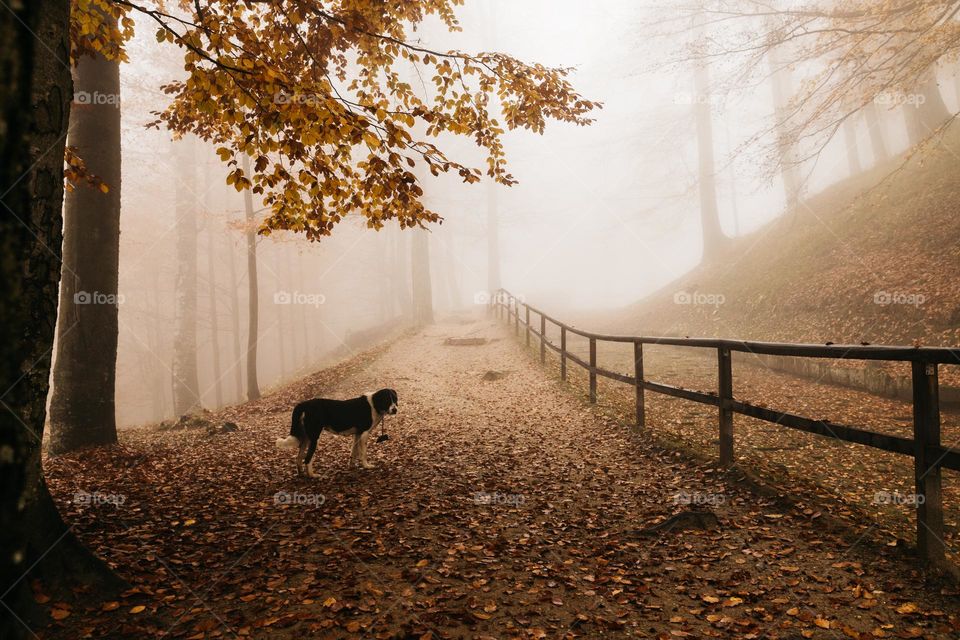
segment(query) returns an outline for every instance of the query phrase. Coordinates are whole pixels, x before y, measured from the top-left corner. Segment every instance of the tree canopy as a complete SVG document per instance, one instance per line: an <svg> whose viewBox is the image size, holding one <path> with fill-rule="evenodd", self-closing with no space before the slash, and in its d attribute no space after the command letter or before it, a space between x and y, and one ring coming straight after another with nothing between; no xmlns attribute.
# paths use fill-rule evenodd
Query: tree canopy
<svg viewBox="0 0 960 640"><path fill-rule="evenodd" d="M269 210L260 232L283 229L299 232L314 240L330 234L338 222L349 214L361 214L373 229L395 219L403 228L440 220L439 214L422 206L422 189L413 171L420 164L434 175L454 171L467 183L477 182L483 174L506 186L516 181L507 170L502 137L507 129L523 128L541 133L548 119L584 125L590 123L589 113L601 105L580 96L567 79L572 69L529 64L502 53L433 50L420 44L412 34L428 16L435 16L450 32L462 29L454 12L463 0L365 1L351 0L277 0L269 2L222 0L180 0L178 4L127 0L74 0L72 35L74 56L90 50L125 59L124 42L132 36L134 12L153 20L157 27L156 38L183 48L186 77L163 87L172 100L151 125L168 127L176 136L194 134L216 145L219 157L231 168L227 183L260 194ZM472 138L483 151L487 164L482 170L451 158L433 140L447 133ZM241 156L249 156L253 166L249 174L242 169ZM421 80L415 88L409 79L416 75ZM114 26L104 16L117 18Z"/></svg>

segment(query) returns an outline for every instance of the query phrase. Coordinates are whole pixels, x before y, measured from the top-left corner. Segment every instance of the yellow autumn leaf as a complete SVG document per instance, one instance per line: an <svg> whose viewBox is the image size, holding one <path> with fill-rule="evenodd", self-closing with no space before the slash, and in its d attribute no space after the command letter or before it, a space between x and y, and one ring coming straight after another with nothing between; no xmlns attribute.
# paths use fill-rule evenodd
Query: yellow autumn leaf
<svg viewBox="0 0 960 640"><path fill-rule="evenodd" d="M916 613L919 609L918 605L912 602L907 602L897 607L896 611L901 614L909 614Z"/></svg>

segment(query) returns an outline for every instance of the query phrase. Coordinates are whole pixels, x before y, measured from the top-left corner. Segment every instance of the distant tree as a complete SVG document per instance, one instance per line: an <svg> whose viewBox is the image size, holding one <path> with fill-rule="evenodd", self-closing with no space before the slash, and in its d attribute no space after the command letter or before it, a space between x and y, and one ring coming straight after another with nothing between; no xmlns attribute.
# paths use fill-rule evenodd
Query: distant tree
<svg viewBox="0 0 960 640"><path fill-rule="evenodd" d="M875 103L872 102L864 107L864 115L870 136L871 146L876 163L884 162L891 156L885 139L878 108Z"/></svg>
<svg viewBox="0 0 960 640"><path fill-rule="evenodd" d="M197 363L197 302L198 240L196 185L194 177L197 167L194 138L186 138L174 142L173 149L177 171L175 223L176 235L176 260L177 268L175 284L174 327L174 348L172 368L173 401L175 414L179 416L191 413L201 408Z"/></svg>
<svg viewBox="0 0 960 640"><path fill-rule="evenodd" d="M859 154L859 146L857 138L856 121L852 117L846 119L843 124L844 132L844 140L850 175L853 176L860 174L863 170Z"/></svg>
<svg viewBox="0 0 960 640"><path fill-rule="evenodd" d="M411 246L411 264L412 268L411 277L412 285L413 319L415 326L422 326L433 323L434 319L432 286L430 268L430 252L428 231L420 229L414 231Z"/></svg>
<svg viewBox="0 0 960 640"><path fill-rule="evenodd" d="M774 117L774 132L776 139L776 160L784 189L787 211L793 211L800 199L802 190L802 181L796 161L796 141L791 139L788 129L790 114L790 104L793 93L793 75L789 65L782 62L781 47L770 47L767 51L767 60L769 67L770 83L773 95Z"/></svg>
<svg viewBox="0 0 960 640"><path fill-rule="evenodd" d="M243 398L242 363L243 359L240 344L240 308L236 262L236 252L232 235L232 229L228 227L228 233L223 234L224 243L228 260L229 287L230 315L231 326L232 366L234 382L234 400L239 401Z"/></svg>
<svg viewBox="0 0 960 640"><path fill-rule="evenodd" d="M245 215L245 231L247 262L248 300L248 333L246 359L246 392L248 401L260 398L257 363L259 335L259 294L257 260L256 223L252 197L250 190L244 190L243 195ZM245 155L242 159L244 171L249 171L249 161Z"/></svg>
<svg viewBox="0 0 960 640"><path fill-rule="evenodd" d="M945 122L952 117L944 102L936 78L936 68L930 68L924 75L921 82L916 83L913 96L908 94L904 96L902 109L905 119L909 140L912 145L918 145L937 130Z"/></svg>
<svg viewBox="0 0 960 640"><path fill-rule="evenodd" d="M492 181L487 188L486 200L487 250L487 286L489 295L493 296L502 286L501 277L498 210L497 186Z"/></svg>
<svg viewBox="0 0 960 640"><path fill-rule="evenodd" d="M207 241L206 253L207 267L207 294L208 302L212 374L215 400L214 405L218 408L223 406L222 373L219 340L219 325L216 282L217 244L213 227L215 223L208 208L205 212L205 221Z"/></svg>
<svg viewBox="0 0 960 640"><path fill-rule="evenodd" d="M487 248L487 283L488 295L493 296L502 287L501 274L501 266L499 234L497 184L490 180L487 185L486 202ZM487 30L487 36L492 42L496 33L496 3L488 1L486 5Z"/></svg>
<svg viewBox="0 0 960 640"><path fill-rule="evenodd" d="M106 594L120 582L76 538L61 519L43 477L41 455L57 308L63 219L63 161L71 95L69 65L69 3L65 0L35 0L7 4L0 13L0 168L0 280L0 381L4 390L0 415L0 592L0 638L36 637L24 623L38 619L30 582L39 579L52 582L58 595L80 585Z"/></svg>
<svg viewBox="0 0 960 640"><path fill-rule="evenodd" d="M698 158L698 185L703 248L702 253L704 261L712 260L721 252L726 239L719 220L719 209L717 197L714 140L711 104L713 97L707 59L700 59L694 65L693 76L694 86L693 113L696 127Z"/></svg>

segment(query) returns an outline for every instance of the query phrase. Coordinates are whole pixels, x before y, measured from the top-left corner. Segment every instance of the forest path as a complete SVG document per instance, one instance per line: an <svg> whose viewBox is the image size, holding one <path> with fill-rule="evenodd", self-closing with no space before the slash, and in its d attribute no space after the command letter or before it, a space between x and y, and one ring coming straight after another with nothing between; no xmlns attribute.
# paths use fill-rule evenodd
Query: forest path
<svg viewBox="0 0 960 640"><path fill-rule="evenodd" d="M42 637L75 637L80 629L95 637L413 638L672 637L787 638L956 637L960 622L957 592L925 585L904 555L830 530L826 515L752 493L719 470L660 449L605 416L543 370L495 320L475 316L438 324L292 384L261 400L220 412L215 419L237 422L239 432L210 436L203 429L163 432L140 430L124 435L121 445L48 461L47 470L62 510L82 538L134 585L136 591L92 612L79 609L43 630ZM274 439L288 433L289 410L297 400L314 395L347 397L388 385L399 390L400 414L387 422L388 442L370 445L371 470L348 469L349 440L321 436L315 479L297 478L293 453L274 449ZM648 537L637 532L689 507L682 502L695 502L717 514L719 525L705 530L668 527ZM124 496L122 505L78 506L69 500L78 490ZM446 338L485 338L483 346L447 346ZM497 380L482 379L491 370L505 374Z"/></svg>

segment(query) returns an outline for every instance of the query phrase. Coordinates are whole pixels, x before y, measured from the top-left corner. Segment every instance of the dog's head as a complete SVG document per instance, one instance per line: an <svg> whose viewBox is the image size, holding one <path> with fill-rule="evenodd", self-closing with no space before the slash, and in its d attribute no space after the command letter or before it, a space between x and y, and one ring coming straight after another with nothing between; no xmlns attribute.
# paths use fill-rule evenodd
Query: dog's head
<svg viewBox="0 0 960 640"><path fill-rule="evenodd" d="M372 403L375 410L382 415L386 414L393 415L397 414L398 397L397 392L392 389L382 389L372 394Z"/></svg>

